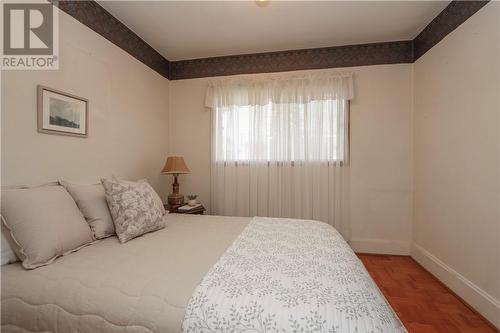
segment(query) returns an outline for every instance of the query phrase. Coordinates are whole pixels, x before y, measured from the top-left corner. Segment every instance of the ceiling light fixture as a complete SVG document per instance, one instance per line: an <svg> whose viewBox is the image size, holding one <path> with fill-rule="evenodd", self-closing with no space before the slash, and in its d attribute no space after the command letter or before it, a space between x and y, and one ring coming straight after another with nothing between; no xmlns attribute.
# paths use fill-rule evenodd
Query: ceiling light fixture
<svg viewBox="0 0 500 333"><path fill-rule="evenodd" d="M260 7L265 7L269 4L270 0L255 0L256 5Z"/></svg>

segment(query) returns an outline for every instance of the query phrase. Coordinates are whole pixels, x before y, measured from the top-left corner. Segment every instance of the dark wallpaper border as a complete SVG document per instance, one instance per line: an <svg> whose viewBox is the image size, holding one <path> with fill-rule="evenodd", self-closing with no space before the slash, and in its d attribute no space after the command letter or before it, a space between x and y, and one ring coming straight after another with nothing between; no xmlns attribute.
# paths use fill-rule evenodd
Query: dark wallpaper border
<svg viewBox="0 0 500 333"><path fill-rule="evenodd" d="M490 1L454 0L439 14L429 24L414 40L400 41L295 50L215 57L188 60L170 61L165 58L121 22L108 12L95 1L65 1L51 0L53 4L130 54L166 78L172 80L219 76L317 69L403 63L411 63L415 61Z"/></svg>
<svg viewBox="0 0 500 333"><path fill-rule="evenodd" d="M418 59L450 33L463 23L480 9L490 1L458 1L454 0L437 16L431 21L413 41L414 47L414 53L413 62Z"/></svg>
<svg viewBox="0 0 500 333"><path fill-rule="evenodd" d="M272 72L294 71L299 70L346 67L371 65L405 63L411 63L413 58L412 41L397 41L391 42L366 44L321 48L272 52L207 58L171 62L171 70L170 75L172 80L205 77Z"/></svg>
<svg viewBox="0 0 500 333"><path fill-rule="evenodd" d="M70 15L88 27L128 53L143 63L163 76L169 79L170 62L116 18L102 7L96 1L64 1L52 0L53 5Z"/></svg>

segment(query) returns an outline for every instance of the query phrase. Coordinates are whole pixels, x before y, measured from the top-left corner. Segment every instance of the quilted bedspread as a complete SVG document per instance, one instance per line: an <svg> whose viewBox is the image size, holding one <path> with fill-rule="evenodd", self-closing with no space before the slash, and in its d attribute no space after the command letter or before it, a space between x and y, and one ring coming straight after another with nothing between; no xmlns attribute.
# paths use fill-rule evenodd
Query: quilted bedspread
<svg viewBox="0 0 500 333"><path fill-rule="evenodd" d="M288 219L254 218L197 287L187 307L183 325L184 332L338 332L407 332L357 257L335 229L322 222Z"/></svg>
<svg viewBox="0 0 500 333"><path fill-rule="evenodd" d="M1 332L79 332L83 333L140 332L148 333L211 332L404 332L403 328L356 256L338 233L329 225L319 222L282 219L244 218L171 214L167 216L166 228L120 244L114 236L58 259L52 264L32 270L24 270L19 263L2 266L1 277Z"/></svg>
<svg viewBox="0 0 500 333"><path fill-rule="evenodd" d="M122 244L113 236L69 255L59 258L49 265L32 270L24 270L19 263L2 266L1 294L1 332L111 333L115 332L168 333L180 333L186 306L194 290L205 275L248 224L250 218L169 214L167 218L165 229L150 233Z"/></svg>

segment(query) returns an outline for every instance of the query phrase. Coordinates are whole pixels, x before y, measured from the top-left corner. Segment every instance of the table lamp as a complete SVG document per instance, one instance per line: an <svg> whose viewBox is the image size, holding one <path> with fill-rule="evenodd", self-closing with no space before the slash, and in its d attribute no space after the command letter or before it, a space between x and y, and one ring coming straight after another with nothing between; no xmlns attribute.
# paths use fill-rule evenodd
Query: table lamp
<svg viewBox="0 0 500 333"><path fill-rule="evenodd" d="M173 192L168 197L168 203L170 211L176 211L178 207L182 206L184 203L184 195L179 194L179 184L177 178L179 174L184 174L191 173L184 161L184 158L181 156L169 156L161 173L164 174L172 174L174 178L173 187Z"/></svg>

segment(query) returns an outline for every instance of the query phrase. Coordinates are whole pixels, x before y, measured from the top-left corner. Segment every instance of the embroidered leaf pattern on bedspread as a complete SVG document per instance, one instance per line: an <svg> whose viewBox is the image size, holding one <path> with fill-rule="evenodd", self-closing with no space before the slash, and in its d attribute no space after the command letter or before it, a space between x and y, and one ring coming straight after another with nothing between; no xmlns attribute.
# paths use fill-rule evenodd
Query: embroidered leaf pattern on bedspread
<svg viewBox="0 0 500 333"><path fill-rule="evenodd" d="M195 291L187 307L182 330L187 333L232 332L323 332L327 333L354 332L407 332L359 260L339 233L331 226L323 222L289 219L263 218L255 217L207 274Z"/></svg>

